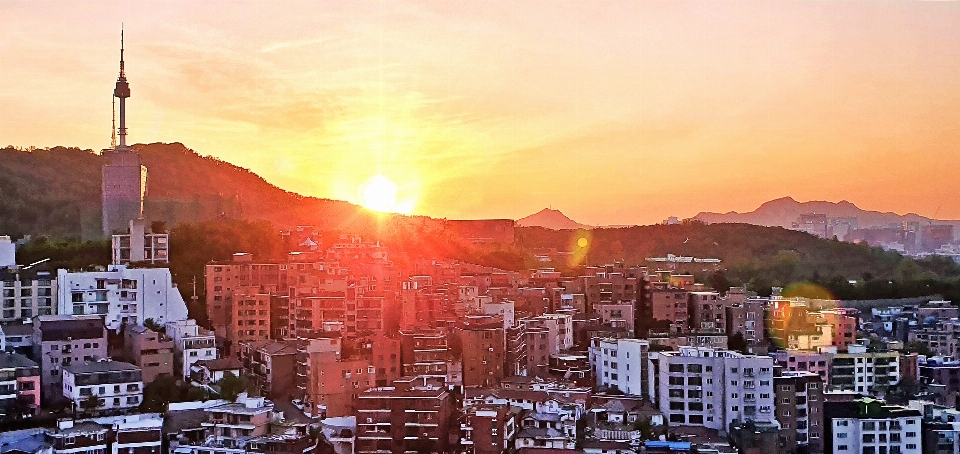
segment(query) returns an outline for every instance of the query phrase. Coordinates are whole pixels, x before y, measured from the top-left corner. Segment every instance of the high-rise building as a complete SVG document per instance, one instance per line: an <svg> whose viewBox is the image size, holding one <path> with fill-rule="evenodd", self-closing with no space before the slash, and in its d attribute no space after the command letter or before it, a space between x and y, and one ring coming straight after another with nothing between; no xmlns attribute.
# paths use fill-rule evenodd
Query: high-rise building
<svg viewBox="0 0 960 454"><path fill-rule="evenodd" d="M113 96L119 99L120 114L119 137L120 141L114 148L103 151L104 163L102 170L102 224L104 236L110 236L113 232L127 228L129 221L143 218L143 204L147 189L147 169L142 164L140 155L127 146L126 139L125 101L130 95L129 85L125 76L123 53L123 41L121 36L120 72Z"/></svg>

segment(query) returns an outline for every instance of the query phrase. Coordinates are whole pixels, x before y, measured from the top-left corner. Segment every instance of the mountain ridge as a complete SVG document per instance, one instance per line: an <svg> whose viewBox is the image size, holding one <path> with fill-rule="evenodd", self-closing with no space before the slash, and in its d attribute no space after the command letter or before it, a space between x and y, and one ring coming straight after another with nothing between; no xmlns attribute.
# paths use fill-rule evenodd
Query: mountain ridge
<svg viewBox="0 0 960 454"><path fill-rule="evenodd" d="M519 227L542 227L554 230L592 229L594 227L575 221L564 214L561 211L550 208L545 208L540 211L517 220L515 224Z"/></svg>
<svg viewBox="0 0 960 454"><path fill-rule="evenodd" d="M766 201L753 211L742 213L731 211L725 213L707 212L701 212L690 219L711 223L743 223L764 226L789 228L794 221L802 214L814 213L825 214L829 217L857 217L859 228L882 227L905 222L913 222L955 225L955 229L960 228L960 220L940 220L930 218L913 213L902 214L861 209L855 204L846 200L835 202L816 200L817 201L800 202L788 196Z"/></svg>

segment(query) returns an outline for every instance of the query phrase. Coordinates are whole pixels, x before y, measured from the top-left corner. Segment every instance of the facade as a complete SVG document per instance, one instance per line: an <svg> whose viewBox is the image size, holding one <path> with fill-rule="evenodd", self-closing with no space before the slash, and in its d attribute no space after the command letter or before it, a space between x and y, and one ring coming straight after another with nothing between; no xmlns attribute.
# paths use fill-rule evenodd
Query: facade
<svg viewBox="0 0 960 454"><path fill-rule="evenodd" d="M816 453L824 453L824 415L823 411L824 399L824 383L820 376L811 372L785 372L780 375L774 377L775 393L775 414L780 426L780 441L786 452L790 453L797 452L799 447L806 447L805 452Z"/></svg>
<svg viewBox="0 0 960 454"><path fill-rule="evenodd" d="M40 396L41 383L40 378L40 367L34 362L21 354L1 352L0 357L0 421L8 419L28 418L34 416L41 403Z"/></svg>
<svg viewBox="0 0 960 454"><path fill-rule="evenodd" d="M87 361L93 361L107 357L107 335L102 316L62 316L41 316L34 320L33 349L33 357L40 358L42 394L45 403L62 399L62 370L69 366Z"/></svg>
<svg viewBox="0 0 960 454"><path fill-rule="evenodd" d="M45 436L45 443L50 446L53 454L83 453L88 454L106 454L109 450L109 428L91 420L78 421L70 420L59 420L55 428L47 430Z"/></svg>
<svg viewBox="0 0 960 454"><path fill-rule="evenodd" d="M258 287L241 287L234 294L234 302L235 308L230 329L227 333L226 339L231 346L263 340L270 338L270 318L271 294Z"/></svg>
<svg viewBox="0 0 960 454"><path fill-rule="evenodd" d="M71 364L63 369L62 393L65 398L72 402L76 409L88 409L86 401L92 398L98 398L97 410L113 410L139 407L143 399L143 388L144 384L140 369L132 364L114 361L95 361Z"/></svg>
<svg viewBox="0 0 960 454"><path fill-rule="evenodd" d="M165 232L151 232L143 219L130 219L128 234L118 234L112 235L112 265L128 265L132 263L143 263L153 265L161 265L169 263L169 235Z"/></svg>
<svg viewBox="0 0 960 454"><path fill-rule="evenodd" d="M609 339L594 338L591 343L590 359L597 387L602 388L615 389L629 395L641 395L645 392L648 378L646 371L649 349L649 341L637 339Z"/></svg>
<svg viewBox="0 0 960 454"><path fill-rule="evenodd" d="M836 454L879 453L921 454L922 450L921 433L921 415L919 411L903 407L886 405L881 401L868 398L845 402L827 402L824 406L827 435L825 442L825 450Z"/></svg>
<svg viewBox="0 0 960 454"><path fill-rule="evenodd" d="M600 317L603 323L615 328L625 328L628 332L633 333L635 320L634 311L634 303L630 302L621 302L612 304L600 304L594 306L594 310Z"/></svg>
<svg viewBox="0 0 960 454"><path fill-rule="evenodd" d="M675 288L655 288L651 290L651 315L654 320L661 320L669 323L667 330L671 333L685 333L688 329L688 304L689 294L686 290Z"/></svg>
<svg viewBox="0 0 960 454"><path fill-rule="evenodd" d="M830 368L829 381L830 389L837 391L854 391L858 393L874 395L885 392L888 386L898 384L900 379L899 362L899 353L893 351L867 352L865 345L853 344L848 347L848 353L839 353L833 356Z"/></svg>
<svg viewBox="0 0 960 454"><path fill-rule="evenodd" d="M688 299L689 330L700 333L724 333L727 325L725 304L717 292L689 292Z"/></svg>
<svg viewBox="0 0 960 454"><path fill-rule="evenodd" d="M109 237L114 233L124 231L131 220L138 220L143 218L143 205L147 190L147 168L143 166L140 154L125 146L119 146L115 149L105 150L102 154L104 164L102 170L102 223L104 237Z"/></svg>
<svg viewBox="0 0 960 454"><path fill-rule="evenodd" d="M765 309L762 301L752 300L747 300L741 303L729 304L726 308L726 333L732 335L737 333L741 334L748 345L753 345L765 341L765 332L764 319Z"/></svg>
<svg viewBox="0 0 960 454"><path fill-rule="evenodd" d="M296 395L296 377L297 355L299 347L296 342L279 342L266 340L255 342L241 343L238 349L239 357L243 369L243 373L259 391L263 395L276 399L284 398L288 399Z"/></svg>
<svg viewBox="0 0 960 454"><path fill-rule="evenodd" d="M298 395L309 413L323 418L348 416L354 413L356 400L359 394L369 388L374 387L377 379L377 372L369 359L357 357L342 357L342 342L340 337L324 338L299 341L296 370L298 378L297 387L303 391Z"/></svg>
<svg viewBox="0 0 960 454"><path fill-rule="evenodd" d="M57 315L56 297L57 293L57 277L48 271L23 270L16 268L0 268L0 300L2 304L0 311L0 323L16 322L42 315Z"/></svg>
<svg viewBox="0 0 960 454"><path fill-rule="evenodd" d="M466 408L460 443L465 454L500 454L511 451L513 447L513 442L518 430L517 412L508 406L494 406L478 405Z"/></svg>
<svg viewBox="0 0 960 454"><path fill-rule="evenodd" d="M730 351L691 347L681 347L679 352L651 352L649 356L649 392L657 406L671 425L701 426L725 433L733 422L757 421L770 423L774 418L773 377L773 359L769 357L746 355Z"/></svg>
<svg viewBox="0 0 960 454"><path fill-rule="evenodd" d="M454 336L461 354L463 369L462 382L463 386L472 386L489 387L498 386L504 376L505 344L503 321L497 316L467 316L461 319L454 331Z"/></svg>
<svg viewBox="0 0 960 454"><path fill-rule="evenodd" d="M169 322L165 325L167 334L173 341L174 353L174 373L186 378L190 376L191 366L199 360L212 360L217 359L216 339L213 332L199 327L193 319Z"/></svg>
<svg viewBox="0 0 960 454"><path fill-rule="evenodd" d="M386 453L401 454L408 452L449 452L449 425L451 413L451 396L441 388L422 388L400 389L392 387L370 389L359 395L357 406L356 454Z"/></svg>
<svg viewBox="0 0 960 454"><path fill-rule="evenodd" d="M158 324L187 319L187 307L178 289L173 283L170 271L166 268L154 268L132 269L122 265L111 265L107 271L95 272L72 272L62 269L58 271L58 309L60 314L75 315L96 315L104 317L106 326L112 330L117 331L127 323L142 325L146 319L151 319Z"/></svg>
<svg viewBox="0 0 960 454"><path fill-rule="evenodd" d="M130 324L124 328L124 347L123 360L133 364L141 368L144 383L150 383L161 374L174 375L174 346L173 339L142 326Z"/></svg>
<svg viewBox="0 0 960 454"><path fill-rule="evenodd" d="M960 320L956 319L950 319L946 320L934 319L929 323L925 323L920 327L909 331L908 338L909 342L914 343L922 343L935 355L955 360L960 360Z"/></svg>
<svg viewBox="0 0 960 454"><path fill-rule="evenodd" d="M825 383L829 382L830 367L832 362L833 354L826 352L814 352L802 350L780 350L771 354L783 371L796 372L813 372L820 376Z"/></svg>
<svg viewBox="0 0 960 454"><path fill-rule="evenodd" d="M447 359L449 352L446 334L441 331L418 330L414 331L400 331L400 358L403 376L430 377L434 379L445 381L447 377Z"/></svg>

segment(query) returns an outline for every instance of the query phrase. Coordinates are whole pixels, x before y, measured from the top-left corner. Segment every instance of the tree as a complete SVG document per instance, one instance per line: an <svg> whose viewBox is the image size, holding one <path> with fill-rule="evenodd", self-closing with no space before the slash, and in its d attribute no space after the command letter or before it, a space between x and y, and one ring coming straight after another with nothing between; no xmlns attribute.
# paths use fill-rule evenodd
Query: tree
<svg viewBox="0 0 960 454"><path fill-rule="evenodd" d="M81 403L81 407L85 412L92 413L98 409L100 405L100 400L98 396L94 394L90 394Z"/></svg>
<svg viewBox="0 0 960 454"><path fill-rule="evenodd" d="M742 333L738 332L728 337L728 349L737 351L748 355L748 346L746 341Z"/></svg>
<svg viewBox="0 0 960 454"><path fill-rule="evenodd" d="M654 436L652 424L651 419L648 417L637 419L633 429L640 431L641 439L644 440L653 440Z"/></svg>
<svg viewBox="0 0 960 454"><path fill-rule="evenodd" d="M221 397L229 401L235 401L239 394L247 389L249 384L246 377L238 377L230 372L226 372L223 378L217 383L219 387Z"/></svg>
<svg viewBox="0 0 960 454"><path fill-rule="evenodd" d="M934 355L927 344L923 342L909 342L905 347L905 351L908 353L917 353L917 354L929 357Z"/></svg>

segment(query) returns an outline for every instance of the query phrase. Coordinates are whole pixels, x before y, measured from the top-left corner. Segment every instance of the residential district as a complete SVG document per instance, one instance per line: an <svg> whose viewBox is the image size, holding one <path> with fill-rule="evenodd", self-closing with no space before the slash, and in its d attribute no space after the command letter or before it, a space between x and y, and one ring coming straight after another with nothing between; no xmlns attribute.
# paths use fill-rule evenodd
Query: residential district
<svg viewBox="0 0 960 454"><path fill-rule="evenodd" d="M721 294L674 270L615 264L583 267L579 276L565 277L551 268L513 272L449 260L409 259L400 267L386 248L351 235L323 238L309 226L284 233L296 247L282 260L265 261L239 250L230 261L205 265L207 321L202 325L188 318L187 304L170 277L167 233L151 232L133 220L126 235L113 235L113 261L92 272L16 265L14 242L0 236L0 322L0 409L7 432L0 434L0 452L72 454L406 453L567 453L698 452L899 454L959 452L960 320L957 307L946 301L918 300L911 304L875 304L860 308L834 301L759 296L738 287ZM173 399L147 412L145 389L165 376L180 382L196 400Z"/></svg>

